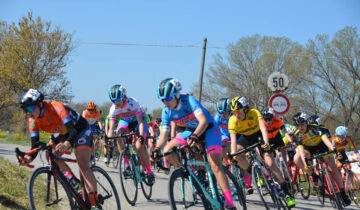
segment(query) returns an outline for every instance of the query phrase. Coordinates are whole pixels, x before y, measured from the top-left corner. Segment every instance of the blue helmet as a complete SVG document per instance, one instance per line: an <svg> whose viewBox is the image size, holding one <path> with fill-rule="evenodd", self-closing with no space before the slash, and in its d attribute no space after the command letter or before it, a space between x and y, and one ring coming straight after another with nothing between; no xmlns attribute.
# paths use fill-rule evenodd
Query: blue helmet
<svg viewBox="0 0 360 210"><path fill-rule="evenodd" d="M348 131L347 127L343 126L340 126L336 128L335 131L336 135L339 136L343 136L347 135Z"/></svg>
<svg viewBox="0 0 360 210"><path fill-rule="evenodd" d="M109 96L111 101L114 102L120 102L125 96L126 98L126 89L121 85L113 85L109 92Z"/></svg>
<svg viewBox="0 0 360 210"><path fill-rule="evenodd" d="M229 99L225 98L222 98L218 100L216 104L216 108L217 110L220 114L224 114L228 112L230 110L230 106L231 102Z"/></svg>
<svg viewBox="0 0 360 210"><path fill-rule="evenodd" d="M166 98L176 96L178 99L182 87L180 83L177 79L169 78L167 78L161 82L158 88L158 93L157 91L158 98L162 100Z"/></svg>
<svg viewBox="0 0 360 210"><path fill-rule="evenodd" d="M293 125L289 124L285 124L285 128L288 134L290 135L294 135L296 130L296 127Z"/></svg>

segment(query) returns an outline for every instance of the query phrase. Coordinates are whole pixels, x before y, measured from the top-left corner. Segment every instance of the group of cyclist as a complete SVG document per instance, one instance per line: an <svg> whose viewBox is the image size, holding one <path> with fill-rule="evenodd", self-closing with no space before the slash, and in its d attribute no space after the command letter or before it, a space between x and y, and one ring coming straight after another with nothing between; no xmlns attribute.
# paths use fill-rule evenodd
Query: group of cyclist
<svg viewBox="0 0 360 210"><path fill-rule="evenodd" d="M267 107L261 112L255 108L251 108L246 98L238 96L231 99L223 98L217 101L216 106L218 113L214 118L191 94L181 93L182 87L178 79L168 78L160 82L157 92L157 97L164 103L161 118L152 122L144 109L136 99L127 96L125 87L121 85L113 85L108 93L112 104L104 124L94 102L89 102L85 111L81 115L62 102L44 100L44 95L36 89L29 89L23 92L19 99L20 106L28 116L32 148L39 147L39 130L51 133L51 141L55 142L54 154L61 156L63 152L74 146L77 160L93 209L99 208L95 178L89 166L89 162L94 155L92 147L93 142L92 133L95 129L96 122L108 137L119 136L135 130L139 133L138 138L133 142L140 156L141 162L147 175L147 182L152 185L155 183L155 177L150 166L152 160L145 145L148 135L151 155L154 159L176 147L187 144L201 151L206 151L211 168L222 190L226 205L226 209L235 209L229 184L222 166L224 158L227 165L236 164L243 169L247 192L251 194L253 190L251 183L251 168L245 155L239 155L228 160L228 153L234 154L238 151L261 141L263 146L257 152L268 166L284 194L288 207L294 207L296 203L286 180L275 163L275 156L274 149L285 146L284 139L297 144L294 160L298 167L310 174L315 184L318 178L311 165L306 162L305 158L321 152L337 149L337 157L342 160L347 158L344 149L348 143L360 158L352 139L347 135L347 127L341 126L335 130L336 135L331 137L329 132L321 123L319 117L313 115L310 119L303 111L293 115L293 126L285 125L281 119L275 116L274 109ZM340 189L341 197L345 205L350 205L351 202L345 193L340 172L336 166L334 156L330 155L325 159ZM181 166L181 162L174 153L165 157L174 166ZM120 136L117 140L117 145L120 152L124 149L124 140ZM37 155L25 157L24 165L31 162ZM66 164L58 160L59 167L71 171ZM130 169L128 160L125 160L125 173ZM282 149L283 156L287 157L286 151ZM104 147L106 155L108 151Z"/></svg>

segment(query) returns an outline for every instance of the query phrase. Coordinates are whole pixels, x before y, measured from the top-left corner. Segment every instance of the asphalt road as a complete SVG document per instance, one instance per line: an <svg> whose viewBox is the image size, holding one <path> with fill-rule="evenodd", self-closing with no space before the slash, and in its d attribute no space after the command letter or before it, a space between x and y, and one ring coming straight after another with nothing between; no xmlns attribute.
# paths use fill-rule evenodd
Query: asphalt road
<svg viewBox="0 0 360 210"><path fill-rule="evenodd" d="M163 173L155 173L156 177L156 182L153 188L152 200L147 200L143 195L139 184L139 189L137 202L135 206L130 206L124 198L120 184L119 175L118 169L112 168L112 163L108 168L102 161L98 161L96 164L106 170L111 177L117 188L121 202L122 209L136 210L145 209L167 210L170 208L169 206L167 189L168 183L168 176ZM303 209L307 210L314 209L333 209L330 205L328 199L324 207L322 207L316 197L312 196L307 200L302 199L301 195L297 195L296 200L297 204L295 209ZM30 148L21 146L8 144L0 144L0 156L4 157L12 162L16 162L16 157L14 151L15 147L19 147L23 152ZM254 195L247 195L247 205L248 209L253 210L264 209L257 193L252 194ZM34 162L35 168L40 166L46 165L46 161L40 161L45 159L42 154L41 158L38 154L38 156ZM353 203L351 206L345 209L353 210L358 209ZM77 165L72 163L72 169L75 173L77 170Z"/></svg>

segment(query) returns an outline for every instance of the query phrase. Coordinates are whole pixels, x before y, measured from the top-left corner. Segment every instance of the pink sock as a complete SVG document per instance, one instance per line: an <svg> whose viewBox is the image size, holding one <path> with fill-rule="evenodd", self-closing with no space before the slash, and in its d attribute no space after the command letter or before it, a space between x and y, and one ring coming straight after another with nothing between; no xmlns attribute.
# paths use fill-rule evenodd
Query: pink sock
<svg viewBox="0 0 360 210"><path fill-rule="evenodd" d="M168 162L166 161L162 162L164 163L164 167L168 167Z"/></svg>
<svg viewBox="0 0 360 210"><path fill-rule="evenodd" d="M145 166L146 173L148 174L152 174L153 173L151 169L150 165L146 165L148 166Z"/></svg>
<svg viewBox="0 0 360 210"><path fill-rule="evenodd" d="M129 159L128 157L125 157L125 164L126 168L128 166L130 166Z"/></svg>
<svg viewBox="0 0 360 210"><path fill-rule="evenodd" d="M196 169L191 166L190 165L190 169L193 170L191 171L195 173L196 171Z"/></svg>
<svg viewBox="0 0 360 210"><path fill-rule="evenodd" d="M251 177L250 176L246 176L244 177L246 185L248 188L251 184Z"/></svg>
<svg viewBox="0 0 360 210"><path fill-rule="evenodd" d="M223 194L226 204L226 206L231 207L233 207L234 206L232 196L232 192L233 191L229 190L225 192L223 192Z"/></svg>
<svg viewBox="0 0 360 210"><path fill-rule="evenodd" d="M229 159L225 159L226 165L229 166L230 164L230 163Z"/></svg>

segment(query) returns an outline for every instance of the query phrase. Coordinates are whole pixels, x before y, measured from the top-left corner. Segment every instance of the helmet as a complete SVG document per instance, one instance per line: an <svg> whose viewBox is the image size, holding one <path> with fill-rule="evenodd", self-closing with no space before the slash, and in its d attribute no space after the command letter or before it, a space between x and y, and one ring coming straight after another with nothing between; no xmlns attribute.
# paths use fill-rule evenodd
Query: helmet
<svg viewBox="0 0 360 210"><path fill-rule="evenodd" d="M180 83L177 79L170 78L166 78L168 79L164 79L159 85L158 90L157 96L158 94L158 98L162 100L163 99L174 96L179 97L180 92L182 89L182 87Z"/></svg>
<svg viewBox="0 0 360 210"><path fill-rule="evenodd" d="M147 113L147 107L144 105L140 105L140 107L143 113Z"/></svg>
<svg viewBox="0 0 360 210"><path fill-rule="evenodd" d="M285 124L285 128L288 134L290 135L294 135L296 130L296 127L293 125L289 124Z"/></svg>
<svg viewBox="0 0 360 210"><path fill-rule="evenodd" d="M303 122L308 122L308 115L306 113L302 112L299 112L295 114L292 119L293 120L293 124L297 125L298 124L302 123Z"/></svg>
<svg viewBox="0 0 360 210"><path fill-rule="evenodd" d="M33 105L37 105L38 103L43 101L44 99L44 95L39 91L35 89L27 89L20 95L19 100L20 107L23 108Z"/></svg>
<svg viewBox="0 0 360 210"><path fill-rule="evenodd" d="M162 122L161 118L156 118L155 122L160 123Z"/></svg>
<svg viewBox="0 0 360 210"><path fill-rule="evenodd" d="M310 116L309 120L309 124L312 124L321 125L321 120L319 116L314 114L315 115Z"/></svg>
<svg viewBox="0 0 360 210"><path fill-rule="evenodd" d="M95 103L92 101L91 101L87 103L87 109L90 110L94 110L96 107Z"/></svg>
<svg viewBox="0 0 360 210"><path fill-rule="evenodd" d="M274 117L275 113L273 109L274 108L268 107L266 107L261 113L264 119L270 119Z"/></svg>
<svg viewBox="0 0 360 210"><path fill-rule="evenodd" d="M228 99L226 98L222 98L218 100L216 104L216 108L217 110L220 114L224 114L228 112L230 108L230 103L232 102Z"/></svg>
<svg viewBox="0 0 360 210"><path fill-rule="evenodd" d="M120 102L126 95L126 91L125 87L124 87L121 85L113 85L109 92L109 96L111 101L114 102Z"/></svg>
<svg viewBox="0 0 360 210"><path fill-rule="evenodd" d="M239 97L234 97L231 102L231 111L234 111L245 108L247 105L248 107L248 100L247 102L246 98L238 96Z"/></svg>
<svg viewBox="0 0 360 210"><path fill-rule="evenodd" d="M336 128L335 131L336 135L341 136L345 136L348 132L348 131L347 127L343 126L340 126Z"/></svg>

